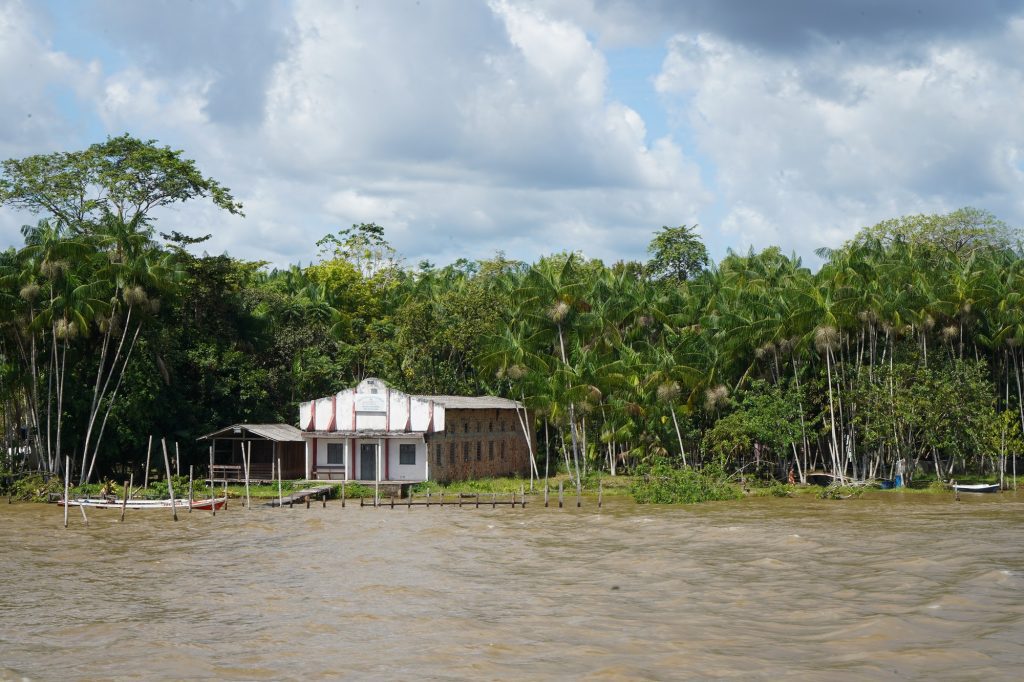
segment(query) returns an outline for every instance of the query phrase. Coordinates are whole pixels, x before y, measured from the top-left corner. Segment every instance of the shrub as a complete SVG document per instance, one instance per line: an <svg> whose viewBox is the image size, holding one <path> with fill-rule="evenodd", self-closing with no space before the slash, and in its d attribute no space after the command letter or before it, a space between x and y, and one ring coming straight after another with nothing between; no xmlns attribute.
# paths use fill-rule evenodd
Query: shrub
<svg viewBox="0 0 1024 682"><path fill-rule="evenodd" d="M688 504L709 501L738 499L743 496L738 487L728 481L723 468L716 464L709 465L700 470L689 467L675 468L664 459L658 459L648 466L641 467L633 483L631 491L635 501L639 503L674 504Z"/></svg>

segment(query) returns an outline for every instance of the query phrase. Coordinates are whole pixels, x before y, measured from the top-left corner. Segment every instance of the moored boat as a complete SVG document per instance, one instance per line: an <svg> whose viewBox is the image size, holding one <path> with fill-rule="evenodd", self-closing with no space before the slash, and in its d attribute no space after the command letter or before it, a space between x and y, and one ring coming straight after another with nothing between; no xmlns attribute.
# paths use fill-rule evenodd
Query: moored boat
<svg viewBox="0 0 1024 682"><path fill-rule="evenodd" d="M123 499L119 500L102 498L77 498L66 502L62 499L56 503L61 506L73 506L102 509L119 509L123 507L130 509L171 509L171 499L159 500L129 499L126 504ZM193 500L191 506L192 510L203 510L220 509L224 507L227 501L226 497ZM187 499L174 499L174 507L180 509L189 509L189 503Z"/></svg>
<svg viewBox="0 0 1024 682"><path fill-rule="evenodd" d="M1000 488L999 484L952 484L953 489L959 492L972 493L993 493L998 492Z"/></svg>

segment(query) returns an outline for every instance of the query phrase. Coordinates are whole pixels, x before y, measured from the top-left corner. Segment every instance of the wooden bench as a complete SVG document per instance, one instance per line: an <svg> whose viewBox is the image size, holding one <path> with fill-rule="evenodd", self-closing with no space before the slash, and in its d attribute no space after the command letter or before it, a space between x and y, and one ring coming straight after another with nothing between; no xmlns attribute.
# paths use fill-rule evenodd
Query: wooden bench
<svg viewBox="0 0 1024 682"><path fill-rule="evenodd" d="M335 480L334 476L337 476L339 480L345 479L346 469L345 465L333 464L318 464L316 468L316 476L317 480Z"/></svg>

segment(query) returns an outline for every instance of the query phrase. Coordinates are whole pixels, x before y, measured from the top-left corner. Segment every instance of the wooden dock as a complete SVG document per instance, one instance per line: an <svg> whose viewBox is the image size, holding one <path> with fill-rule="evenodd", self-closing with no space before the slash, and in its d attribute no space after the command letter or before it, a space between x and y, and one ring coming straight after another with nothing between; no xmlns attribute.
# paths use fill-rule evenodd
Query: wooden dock
<svg viewBox="0 0 1024 682"><path fill-rule="evenodd" d="M504 506L525 508L527 502L525 492L520 492L518 499L516 493L508 493L500 496L496 493L483 494L477 493L458 493L446 495L442 494L433 495L428 493L417 498L412 494L396 499L393 495L389 498L380 497L360 500L360 507L394 508L431 507L453 507L480 508Z"/></svg>
<svg viewBox="0 0 1024 682"><path fill-rule="evenodd" d="M282 496L280 500L274 499L266 503L268 506L275 507L287 505L291 506L297 503L301 503L310 499L318 499L323 495L330 495L330 492L336 485L321 485L297 491Z"/></svg>

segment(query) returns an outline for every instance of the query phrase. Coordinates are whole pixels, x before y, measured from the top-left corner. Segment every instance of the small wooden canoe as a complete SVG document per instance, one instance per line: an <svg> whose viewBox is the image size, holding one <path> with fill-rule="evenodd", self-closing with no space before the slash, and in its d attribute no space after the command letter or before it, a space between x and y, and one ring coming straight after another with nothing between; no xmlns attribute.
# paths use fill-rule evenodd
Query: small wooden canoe
<svg viewBox="0 0 1024 682"><path fill-rule="evenodd" d="M172 503L169 499L161 500L130 499L125 506L124 500L113 500L101 498L79 498L68 501L66 506L76 506L100 509L120 509L123 505L128 509L170 509ZM192 500L192 510L203 510L220 509L224 507L227 501L226 497ZM188 499L174 499L174 506L179 509L189 509ZM62 499L56 503L63 507L66 502Z"/></svg>
<svg viewBox="0 0 1024 682"><path fill-rule="evenodd" d="M957 492L972 493L993 493L998 492L1000 488L999 484L955 484L952 486Z"/></svg>

